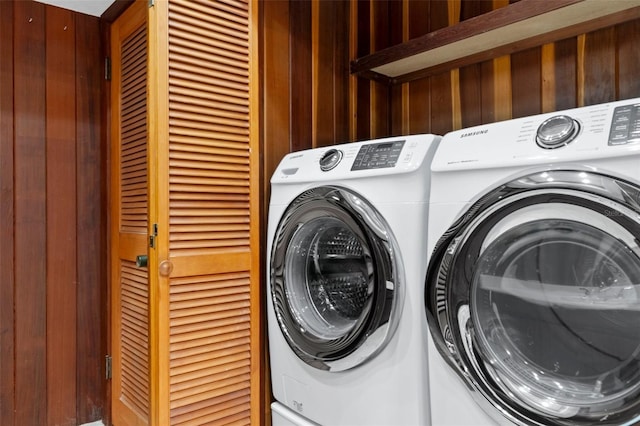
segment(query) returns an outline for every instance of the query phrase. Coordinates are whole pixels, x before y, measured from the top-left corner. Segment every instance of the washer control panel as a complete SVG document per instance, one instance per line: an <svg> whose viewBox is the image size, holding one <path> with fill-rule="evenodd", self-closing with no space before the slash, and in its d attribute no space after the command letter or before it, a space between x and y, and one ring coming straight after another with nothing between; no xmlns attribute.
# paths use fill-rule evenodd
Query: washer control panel
<svg viewBox="0 0 640 426"><path fill-rule="evenodd" d="M358 152L351 168L352 171L384 168L395 167L406 140L396 140L362 145Z"/></svg>
<svg viewBox="0 0 640 426"><path fill-rule="evenodd" d="M358 179L376 176L397 175L416 171L429 172L430 162L442 137L430 134L416 134L412 135L397 136L340 144L324 147L293 152L285 155L272 175L271 182L304 182L339 181L346 179Z"/></svg>
<svg viewBox="0 0 640 426"><path fill-rule="evenodd" d="M610 145L622 145L634 142L640 141L640 104L635 104L619 106L614 109L608 143Z"/></svg>

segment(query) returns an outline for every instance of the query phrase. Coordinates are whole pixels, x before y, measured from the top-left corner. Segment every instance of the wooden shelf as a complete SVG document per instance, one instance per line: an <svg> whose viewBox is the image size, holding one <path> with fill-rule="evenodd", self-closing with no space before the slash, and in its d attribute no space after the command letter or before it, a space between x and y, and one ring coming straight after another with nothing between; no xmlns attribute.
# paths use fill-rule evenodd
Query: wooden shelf
<svg viewBox="0 0 640 426"><path fill-rule="evenodd" d="M475 63L488 60L534 47L604 28L634 19L640 18L640 0L522 0L510 5L441 29L357 59L351 62L351 73L388 84L399 84Z"/></svg>

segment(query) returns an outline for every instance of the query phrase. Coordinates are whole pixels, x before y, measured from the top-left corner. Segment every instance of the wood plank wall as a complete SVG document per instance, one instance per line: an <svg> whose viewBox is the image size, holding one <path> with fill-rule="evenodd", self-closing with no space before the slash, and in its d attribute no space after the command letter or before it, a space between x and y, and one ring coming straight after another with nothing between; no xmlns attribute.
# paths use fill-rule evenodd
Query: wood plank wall
<svg viewBox="0 0 640 426"><path fill-rule="evenodd" d="M447 72L392 88L388 105L358 97L357 111L367 111L379 123L390 117L389 128L370 126L370 137L424 132L443 134L454 129L552 111L640 96L640 83L636 77L640 68L640 50L632 48L640 38L640 22L636 20L590 33ZM497 8L508 6L510 0L483 0L415 1L409 0L393 1L361 0L358 5L356 22L369 22L368 28L361 24L356 32L351 28L351 35L358 40L358 46L370 45L369 51L359 51L358 55L370 53L385 47L473 17ZM369 83L371 93L381 92L380 83ZM379 14L386 16L386 21L375 18ZM356 119L367 118L363 112Z"/></svg>
<svg viewBox="0 0 640 426"><path fill-rule="evenodd" d="M99 19L30 1L0 1L0 202L0 425L74 425L103 418L105 400L104 357L106 353L105 267L104 139L102 132L103 55Z"/></svg>
<svg viewBox="0 0 640 426"><path fill-rule="evenodd" d="M262 141L265 147L263 159L266 172L272 171L283 156L289 152L351 140L349 100L350 92L349 57L349 17L350 3L346 1L307 1L273 0L261 3L261 38L263 117ZM269 174L264 181L268 186Z"/></svg>

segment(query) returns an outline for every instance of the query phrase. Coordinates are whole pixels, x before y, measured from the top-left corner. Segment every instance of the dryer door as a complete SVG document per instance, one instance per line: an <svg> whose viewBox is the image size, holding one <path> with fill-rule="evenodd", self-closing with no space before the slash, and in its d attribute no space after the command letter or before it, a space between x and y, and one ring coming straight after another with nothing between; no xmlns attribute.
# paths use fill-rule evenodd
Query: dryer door
<svg viewBox="0 0 640 426"><path fill-rule="evenodd" d="M271 295L276 316L283 335L298 357L315 368L332 371L342 371L356 366L368 360L384 347L393 334L398 321L404 276L398 246L386 222L373 206L357 194L344 188L325 186L312 189L298 196L287 208L276 230L271 257Z"/></svg>
<svg viewBox="0 0 640 426"><path fill-rule="evenodd" d="M427 276L426 303L430 328L441 354L485 403L488 412L500 413L520 425L544 425L636 424L640 417L640 188L628 182L592 172L555 170L532 174L504 185L479 200L454 224L439 242L432 257Z"/></svg>

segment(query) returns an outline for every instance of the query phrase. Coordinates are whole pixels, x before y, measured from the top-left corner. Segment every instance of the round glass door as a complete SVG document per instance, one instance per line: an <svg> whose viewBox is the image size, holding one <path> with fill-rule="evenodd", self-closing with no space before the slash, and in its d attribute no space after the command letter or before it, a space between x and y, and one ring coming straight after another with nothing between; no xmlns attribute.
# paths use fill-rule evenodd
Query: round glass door
<svg viewBox="0 0 640 426"><path fill-rule="evenodd" d="M626 182L593 173L557 171L533 175L514 181L482 199L472 208L474 212L455 225L447 239L440 244L430 266L427 284L427 308L433 323L431 328L441 352L461 375L466 371L473 387L511 420L519 424L632 424L640 419L640 227L639 190Z"/></svg>
<svg viewBox="0 0 640 426"><path fill-rule="evenodd" d="M397 323L403 276L396 243L387 224L376 210L357 194L343 188L321 187L306 192L297 198L287 209L277 229L271 260L271 287L273 304L280 327L289 345L302 360L317 368L332 371L341 371L363 363L378 352L389 340Z"/></svg>

